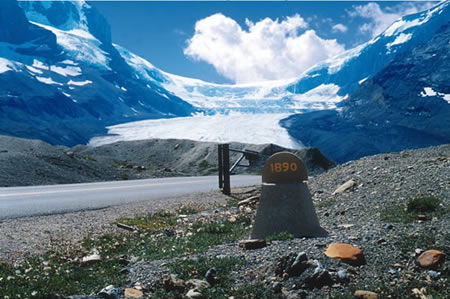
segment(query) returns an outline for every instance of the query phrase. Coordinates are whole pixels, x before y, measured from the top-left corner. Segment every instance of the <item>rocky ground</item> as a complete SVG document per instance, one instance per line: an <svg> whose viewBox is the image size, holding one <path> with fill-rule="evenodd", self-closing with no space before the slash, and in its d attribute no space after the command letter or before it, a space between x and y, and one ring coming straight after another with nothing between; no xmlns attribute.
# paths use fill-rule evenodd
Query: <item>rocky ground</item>
<svg viewBox="0 0 450 299"><path fill-rule="evenodd" d="M52 184L62 184L149 178L161 177L209 175L217 172L217 144L213 143L171 139L165 140L160 139L120 142L95 147L80 145L70 148L62 146L54 146L38 140L31 140L5 136L0 136L0 187ZM267 157L276 152L287 150L281 147L269 144L259 145L232 143L229 148L242 150L246 149L260 152L262 158L252 163L250 168L236 168L236 173L258 172ZM299 150L290 150L303 159L309 170L315 173L319 173L331 167L335 164L325 157L316 149L308 148ZM237 160L241 154L231 152L230 157L231 164ZM244 160L244 164L249 162Z"/></svg>
<svg viewBox="0 0 450 299"><path fill-rule="evenodd" d="M355 294L367 298L398 298L449 298L449 260L441 260L450 250L449 212L450 192L450 144L431 148L372 156L340 165L324 173L310 177L308 184L321 225L329 234L324 238L293 238L288 234L273 235L259 249L247 250L239 246L239 242L249 236L260 193L260 186L233 190L232 197L227 197L217 192L196 195L171 201L169 206L158 205L144 210L143 204L74 214L8 220L0 224L1 232L11 238L0 241L17 250L26 243L29 254L38 254L37 262L11 252L1 253L4 261L0 266L0 295L13 297L20 293L24 297L61 294L66 295L84 294L95 298L99 297L201 298L352 298ZM341 259L329 257L331 244L342 243L353 246L338 254ZM49 228L55 245L50 248L57 252L44 254L46 240L42 237ZM162 208L168 212L155 213ZM123 224L122 228L117 227L116 222ZM431 249L432 258L426 258ZM336 192L345 183L346 187Z"/></svg>

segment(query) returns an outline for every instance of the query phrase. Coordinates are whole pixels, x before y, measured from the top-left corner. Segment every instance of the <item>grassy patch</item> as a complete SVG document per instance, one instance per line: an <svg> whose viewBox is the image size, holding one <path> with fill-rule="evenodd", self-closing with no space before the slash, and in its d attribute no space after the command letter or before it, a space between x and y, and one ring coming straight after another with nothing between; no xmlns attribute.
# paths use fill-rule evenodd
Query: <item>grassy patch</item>
<svg viewBox="0 0 450 299"><path fill-rule="evenodd" d="M440 217L447 213L449 209L447 208L440 208L441 201L435 197L427 196L421 196L410 199L406 204L386 204L386 206L380 210L380 216L382 221L390 222L403 223L409 223L414 221L418 219L418 215L424 215L428 221L434 217Z"/></svg>
<svg viewBox="0 0 450 299"><path fill-rule="evenodd" d="M8 296L11 298L28 298L32 297L47 298L52 295L59 294L64 295L96 293L102 288L110 284L123 285L126 281L126 276L119 271L124 267L114 258L106 259L91 265L83 265L78 261L62 255L49 253L39 258L31 258L17 268L4 264L0 264L0 298L4 298Z"/></svg>
<svg viewBox="0 0 450 299"><path fill-rule="evenodd" d="M198 168L199 166L200 170L205 170L211 168L216 167L216 165L210 164L207 160L203 160L199 163L198 164Z"/></svg>
<svg viewBox="0 0 450 299"><path fill-rule="evenodd" d="M182 215L190 215L198 213L201 209L193 204L184 204L177 209L176 208L176 213Z"/></svg>
<svg viewBox="0 0 450 299"><path fill-rule="evenodd" d="M228 199L226 203L226 207L228 208L233 207L238 207L239 200L238 199L230 198L232 199Z"/></svg>
<svg viewBox="0 0 450 299"><path fill-rule="evenodd" d="M207 271L212 268L216 268L217 276L215 283L209 288L201 291L205 298L215 298L225 299L233 296L236 298L283 298L275 294L263 284L245 285L234 287L230 274L244 264L244 260L238 257L212 258L202 257L196 260L177 261L168 265L171 273L175 274L180 278L185 280L194 278L203 279ZM177 293L173 291L169 293L159 290L158 293L153 295L154 298L175 298L180 297L187 292L188 288Z"/></svg>
<svg viewBox="0 0 450 299"><path fill-rule="evenodd" d="M177 223L177 219L172 213L165 211L161 211L151 215L143 217L129 218L120 218L116 221L130 226L134 226L140 229L153 232L159 231L166 228L170 228L174 227Z"/></svg>
<svg viewBox="0 0 450 299"><path fill-rule="evenodd" d="M272 241L277 240L283 241L290 240L294 239L294 235L290 233L286 232L282 232L280 233L274 234L266 238L267 243L268 242Z"/></svg>
<svg viewBox="0 0 450 299"><path fill-rule="evenodd" d="M329 207L335 204L336 203L336 199L327 199L329 200L325 200L317 203L314 205L318 208L322 208Z"/></svg>
<svg viewBox="0 0 450 299"><path fill-rule="evenodd" d="M237 221L233 222L226 221L222 223L195 223L189 231L177 236L174 230L177 221L173 214L162 212L145 217L119 219L126 224L137 226L142 229L137 233L128 233L108 235L93 239L87 239L83 241L81 251L69 253L49 253L41 257L30 259L17 268L0 263L0 298L4 298L5 296L27 298L34 296L46 298L53 294L72 295L90 294L99 292L104 287L111 284L122 286L126 284L126 274L121 272L125 264L133 257L146 260L152 260L175 257L191 253L200 253L215 245L231 242L244 238L249 232L249 217L245 216L239 217ZM94 249L98 250L102 260L90 265L81 264L80 260Z"/></svg>
<svg viewBox="0 0 450 299"><path fill-rule="evenodd" d="M434 197L430 196L420 196L422 197L417 197L410 200L407 204L407 211L410 212L422 213L433 212L438 210L441 201Z"/></svg>
<svg viewBox="0 0 450 299"><path fill-rule="evenodd" d="M92 156L84 156L84 159L87 161L98 161Z"/></svg>
<svg viewBox="0 0 450 299"><path fill-rule="evenodd" d="M186 280L194 278L200 279L204 279L206 273L210 268L215 268L217 272L217 277L216 284L227 284L229 275L232 271L236 269L244 263L244 259L236 257L214 258L201 257L196 260L191 260L177 261L168 265L169 268L172 274L177 274L179 278Z"/></svg>

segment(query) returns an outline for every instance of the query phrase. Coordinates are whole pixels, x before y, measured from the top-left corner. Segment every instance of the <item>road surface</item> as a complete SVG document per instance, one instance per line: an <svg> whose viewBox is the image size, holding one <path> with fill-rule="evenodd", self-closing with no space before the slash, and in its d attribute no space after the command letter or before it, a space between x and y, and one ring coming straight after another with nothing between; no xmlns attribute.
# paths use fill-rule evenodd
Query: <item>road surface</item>
<svg viewBox="0 0 450 299"><path fill-rule="evenodd" d="M210 191L218 188L218 176L206 176L204 177L181 177L138 180L105 182L95 183L73 184L41 186L14 187L0 188L0 220L8 218L14 218L39 215L46 215L101 208L133 202L175 196L189 193ZM261 182L261 176L237 175L231 177L231 187L254 185Z"/></svg>

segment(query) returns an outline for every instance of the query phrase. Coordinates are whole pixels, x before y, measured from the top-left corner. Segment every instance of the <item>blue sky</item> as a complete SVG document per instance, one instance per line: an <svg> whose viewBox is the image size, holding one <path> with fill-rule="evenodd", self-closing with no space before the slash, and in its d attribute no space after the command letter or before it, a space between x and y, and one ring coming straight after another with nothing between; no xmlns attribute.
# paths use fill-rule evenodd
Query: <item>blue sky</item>
<svg viewBox="0 0 450 299"><path fill-rule="evenodd" d="M429 2L372 2L364 1L298 2L290 1L256 2L215 1L211 2L185 2L102 1L90 3L104 15L112 27L113 41L125 47L146 59L156 66L167 72L217 83L243 83L266 80L284 79L297 76L310 65L367 41L384 29L398 17L428 8L433 4Z"/></svg>

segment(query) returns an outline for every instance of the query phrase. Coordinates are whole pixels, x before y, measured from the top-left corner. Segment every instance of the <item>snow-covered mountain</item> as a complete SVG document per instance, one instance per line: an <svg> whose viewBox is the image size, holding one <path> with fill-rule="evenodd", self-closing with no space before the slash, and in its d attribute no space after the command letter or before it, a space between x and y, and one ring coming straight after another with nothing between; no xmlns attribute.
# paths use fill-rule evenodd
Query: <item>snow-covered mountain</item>
<svg viewBox="0 0 450 299"><path fill-rule="evenodd" d="M288 80L235 85L224 85L210 83L195 79L187 78L170 74L158 69L143 59L118 46L115 46L124 58L136 71L149 80L172 92L193 105L211 113L227 113L232 112L255 113L296 113L327 109L335 109L337 104L346 98L365 80L372 77L393 60L398 55L408 51L418 45L428 41L450 18L449 1L442 3L431 9L415 14L406 16L396 21L381 34L366 43L312 67L299 77Z"/></svg>
<svg viewBox="0 0 450 299"><path fill-rule="evenodd" d="M129 66L112 44L109 24L97 11L83 1L73 1L17 2L13 0L1 0L0 8L0 134L42 139L51 143L71 145L78 143L85 143L93 136L106 133L105 126L122 122L141 119L186 116L198 111L194 107L159 86L139 77L133 68Z"/></svg>
<svg viewBox="0 0 450 299"><path fill-rule="evenodd" d="M429 39L396 56L388 65L365 81L345 100L339 104L340 110L326 110L294 115L281 122L288 130L295 139L300 139L307 145L317 146L326 154L338 161L345 161L372 154L450 143L450 19L448 1L428 13L433 13L446 20L436 31L429 35ZM407 23L397 22L392 26L405 29ZM409 30L407 34L415 35L422 30L415 32ZM411 24L420 23L409 18ZM399 32L398 37L406 33Z"/></svg>
<svg viewBox="0 0 450 299"><path fill-rule="evenodd" d="M221 85L170 74L155 67L149 62L112 42L110 28L105 19L94 9L83 1L53 1L19 2L20 8L15 0L1 0L0 6L0 134L37 138L58 144L86 143L92 137L106 133L106 126L125 123L107 128L113 136L93 138L90 144L155 137L164 138L184 138L209 141L236 141L257 143L272 142L291 147L310 145L318 146L334 159L342 161L377 152L448 142L448 99L450 92L447 88L450 76L446 68L446 51L449 41L446 32L450 18L450 2L446 1L429 10L400 19L371 41L312 67L301 76L290 80L239 85ZM382 136L378 139L369 137L376 133ZM363 141L357 151L358 140Z"/></svg>
<svg viewBox="0 0 450 299"><path fill-rule="evenodd" d="M445 128L450 116L447 111L450 106L447 101L428 101L429 110L427 114L413 110L421 105L411 103L410 98L422 95L448 98L446 91L450 77L445 69L448 38L441 34L450 19L450 6L448 0L429 10L400 18L381 34L367 43L313 67L300 78L281 82L264 82L260 84L234 85L218 85L168 74L156 68L149 63L123 49L118 49L121 54L139 73L148 74L147 78L176 94L193 105L211 113L241 112L246 114L240 115L232 114L228 119L220 116L185 118L179 120L182 126L192 128L182 133L173 131L173 123L162 121L144 121L111 127L110 131L114 136L92 139L92 144L152 137L179 137L180 133L186 138L213 141L243 141L247 138L253 138L252 142L271 140L289 147L305 145L318 147L331 157L339 161L344 161L375 153L412 148L449 142L450 133ZM410 77L411 70L406 66L399 67L398 60L416 51L425 44L441 46L443 50L428 54L435 60L442 60L437 68L427 60L418 59L415 63L417 70L429 65L429 75L415 78ZM395 82L385 97L396 105L385 106L374 105L369 95L375 91L367 91L367 87L377 78L388 78L385 82ZM292 137L287 139L286 131L278 128L269 131L268 126L275 126L279 121ZM387 68L396 73L392 78L382 75ZM284 120L286 114L302 112ZM245 124L241 129L235 127L236 122ZM230 127L229 131L223 133L223 126ZM361 90L366 90L366 95L361 95ZM412 87L402 89L398 86ZM358 109L353 107L359 102ZM206 128L213 129L206 133Z"/></svg>

